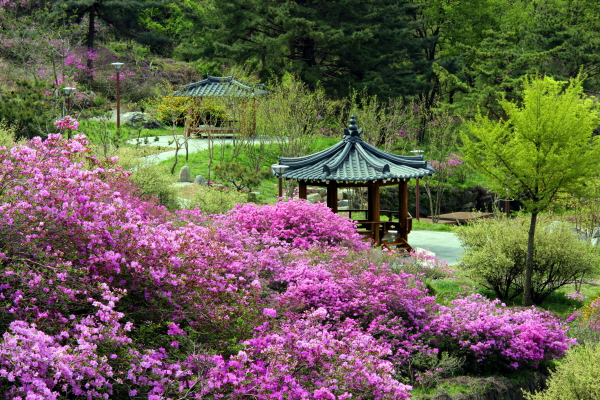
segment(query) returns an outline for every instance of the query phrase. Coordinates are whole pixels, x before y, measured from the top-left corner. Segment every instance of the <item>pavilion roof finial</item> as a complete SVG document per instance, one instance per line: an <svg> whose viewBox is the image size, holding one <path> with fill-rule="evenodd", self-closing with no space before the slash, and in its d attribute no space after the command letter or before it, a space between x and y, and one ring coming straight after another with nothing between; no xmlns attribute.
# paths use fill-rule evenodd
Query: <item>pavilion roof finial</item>
<svg viewBox="0 0 600 400"><path fill-rule="evenodd" d="M362 129L359 129L356 124L356 116L353 114L350 119L350 123L348 129L344 129L344 136L356 137L360 138L360 137L362 133Z"/></svg>

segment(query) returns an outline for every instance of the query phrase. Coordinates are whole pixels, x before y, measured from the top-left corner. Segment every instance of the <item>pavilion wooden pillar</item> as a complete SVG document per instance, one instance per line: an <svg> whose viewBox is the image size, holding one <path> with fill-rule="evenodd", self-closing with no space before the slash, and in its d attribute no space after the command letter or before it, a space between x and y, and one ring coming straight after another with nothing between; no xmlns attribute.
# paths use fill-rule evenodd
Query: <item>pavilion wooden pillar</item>
<svg viewBox="0 0 600 400"><path fill-rule="evenodd" d="M300 181L298 182L299 188L299 198L303 199L307 199L307 185L306 181Z"/></svg>
<svg viewBox="0 0 600 400"><path fill-rule="evenodd" d="M367 188L367 211L366 220L369 221L375 221L376 219L374 199L375 199L375 193L378 189L374 187L369 185Z"/></svg>
<svg viewBox="0 0 600 400"><path fill-rule="evenodd" d="M338 198L338 187L337 182L333 181L330 181L327 185L327 205L334 213L338 213L338 201L337 196Z"/></svg>
<svg viewBox="0 0 600 400"><path fill-rule="evenodd" d="M399 207L400 237L405 240L408 240L408 181L409 180L405 179L400 182L399 187Z"/></svg>
<svg viewBox="0 0 600 400"><path fill-rule="evenodd" d="M367 221L378 222L381 220L380 213L380 194L379 185L375 184L370 184L367 188L368 196L368 200ZM373 232L373 239L376 244L380 244L380 226L376 223L371 224Z"/></svg>

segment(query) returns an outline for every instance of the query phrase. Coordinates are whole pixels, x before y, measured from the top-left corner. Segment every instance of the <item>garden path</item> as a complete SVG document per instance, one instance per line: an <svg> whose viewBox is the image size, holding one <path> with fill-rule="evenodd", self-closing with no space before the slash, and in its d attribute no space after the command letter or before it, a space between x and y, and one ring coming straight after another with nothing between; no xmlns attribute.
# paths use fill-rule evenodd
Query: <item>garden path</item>
<svg viewBox="0 0 600 400"><path fill-rule="evenodd" d="M446 262L450 265L454 265L459 263L460 257L464 251L458 238L455 233L449 232L427 231L411 231L408 237L408 241L414 249L420 248L425 249L435 254L436 257Z"/></svg>

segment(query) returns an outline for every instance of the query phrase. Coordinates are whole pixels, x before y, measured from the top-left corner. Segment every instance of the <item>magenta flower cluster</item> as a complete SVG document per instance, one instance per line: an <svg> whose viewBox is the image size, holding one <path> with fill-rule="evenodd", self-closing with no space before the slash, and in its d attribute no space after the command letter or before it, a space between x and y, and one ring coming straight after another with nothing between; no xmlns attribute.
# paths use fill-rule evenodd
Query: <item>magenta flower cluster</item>
<svg viewBox="0 0 600 400"><path fill-rule="evenodd" d="M473 294L462 299L454 300L451 307L441 306L437 314L431 321L430 328L436 347L446 350L454 354L462 355L479 363L506 363L514 370L523 365L536 365L541 361L559 357L565 353L569 346L576 343L575 339L567 338L560 322L546 311L540 311L534 308L516 311L507 307L498 300L490 301L478 294Z"/></svg>
<svg viewBox="0 0 600 400"><path fill-rule="evenodd" d="M408 399L411 388L403 383L399 372L418 351L433 354L441 350L482 361L494 359L518 368L561 356L572 342L565 336L567 328L549 315L533 310L515 311L479 297L468 297L446 307L439 307L419 278L379 262L357 234L355 224L320 204L311 205L302 200L283 201L271 206L241 205L226 215L213 216L196 209L171 213L154 201L140 201L139 192L113 159L99 159L90 153L84 135L68 140L57 134L10 149L0 148L0 378L0 396L13 399L55 399L71 397L91 399L147 398L152 399L198 398L317 399Z"/></svg>
<svg viewBox="0 0 600 400"><path fill-rule="evenodd" d="M67 115L54 123L55 126L62 132L68 130L77 130L79 126L79 122L76 119L69 115Z"/></svg>
<svg viewBox="0 0 600 400"><path fill-rule="evenodd" d="M446 171L449 175L453 175L453 168L460 165L464 163L460 155L454 154L456 153L451 153L445 160L441 161L435 160L431 160L430 162L433 168L438 172L442 171Z"/></svg>

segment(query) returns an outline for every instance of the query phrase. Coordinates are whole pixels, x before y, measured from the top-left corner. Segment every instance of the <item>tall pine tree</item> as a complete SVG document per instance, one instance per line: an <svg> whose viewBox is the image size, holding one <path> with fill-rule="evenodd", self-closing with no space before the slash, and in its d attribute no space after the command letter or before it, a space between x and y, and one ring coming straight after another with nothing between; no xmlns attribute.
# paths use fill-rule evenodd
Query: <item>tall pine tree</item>
<svg viewBox="0 0 600 400"><path fill-rule="evenodd" d="M286 72L295 73L311 86L316 86L319 81L331 95L344 96L352 88L383 96L404 96L417 94L423 85L421 77L429 67L423 58L423 43L414 34L417 24L417 7L404 0L341 1L333 0L305 0L292 2L283 0L234 0L226 2L214 0L213 31L215 47L209 50L212 56L235 62L252 62L263 79Z"/></svg>
<svg viewBox="0 0 600 400"><path fill-rule="evenodd" d="M53 2L53 10L67 18L72 19L77 23L87 22L87 33L85 42L88 49L93 50L96 46L96 24L102 22L113 28L120 37L132 39L149 46L154 52L166 52L171 42L165 36L151 33L140 23L140 14L143 10L160 7L164 4L164 0L62 0ZM88 63L88 69L93 70L93 59L89 58Z"/></svg>

